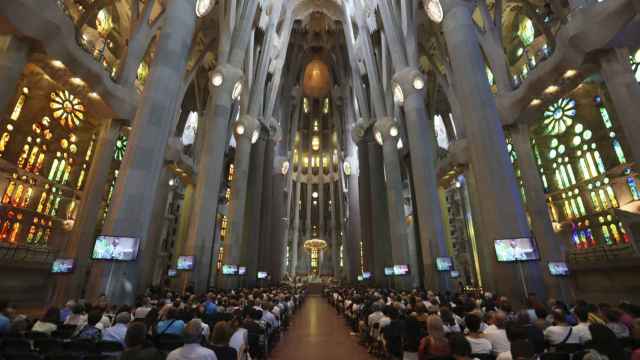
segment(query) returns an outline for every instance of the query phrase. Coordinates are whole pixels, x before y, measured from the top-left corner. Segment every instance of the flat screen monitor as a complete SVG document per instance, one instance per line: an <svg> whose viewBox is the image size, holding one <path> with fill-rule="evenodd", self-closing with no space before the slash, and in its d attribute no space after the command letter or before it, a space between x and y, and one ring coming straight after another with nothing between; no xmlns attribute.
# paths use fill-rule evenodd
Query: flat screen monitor
<svg viewBox="0 0 640 360"><path fill-rule="evenodd" d="M440 271L447 272L452 270L453 268L453 262L451 257L437 257L436 260L436 266L438 271Z"/></svg>
<svg viewBox="0 0 640 360"><path fill-rule="evenodd" d="M363 272L362 275L363 279L370 279L371 277L371 273L369 272Z"/></svg>
<svg viewBox="0 0 640 360"><path fill-rule="evenodd" d="M568 276L569 274L569 270L567 264L564 262L549 262L548 264L548 268L551 276Z"/></svg>
<svg viewBox="0 0 640 360"><path fill-rule="evenodd" d="M189 270L193 270L194 264L194 256L179 256L177 261L177 265L176 269L185 271L184 270L188 271Z"/></svg>
<svg viewBox="0 0 640 360"><path fill-rule="evenodd" d="M392 267L385 267L384 270L384 275L387 276L393 276L394 274L394 268Z"/></svg>
<svg viewBox="0 0 640 360"><path fill-rule="evenodd" d="M517 239L511 239L495 240L494 245L498 262L508 262L523 261L538 260L538 255L532 240L529 238L519 238Z"/></svg>
<svg viewBox="0 0 640 360"><path fill-rule="evenodd" d="M460 276L460 275L459 271L455 270L451 270L450 274L451 278L459 278Z"/></svg>
<svg viewBox="0 0 640 360"><path fill-rule="evenodd" d="M268 277L268 273L267 272L259 271L257 274L257 278L260 279L266 279Z"/></svg>
<svg viewBox="0 0 640 360"><path fill-rule="evenodd" d="M399 276L408 275L409 273L409 266L407 265L394 265L393 270L395 276Z"/></svg>
<svg viewBox="0 0 640 360"><path fill-rule="evenodd" d="M134 237L125 237L101 235L96 238L92 254L92 259L97 260L133 261L136 260L139 246L139 239Z"/></svg>
<svg viewBox="0 0 640 360"><path fill-rule="evenodd" d="M72 273L75 267L75 260L73 259L55 259L52 264L51 271L51 273L58 274L63 274Z"/></svg>
<svg viewBox="0 0 640 360"><path fill-rule="evenodd" d="M238 267L235 265L223 265L222 270L222 274L225 275L237 275L238 273Z"/></svg>
<svg viewBox="0 0 640 360"><path fill-rule="evenodd" d="M175 269L169 269L167 275L169 278L173 278L177 276L177 270Z"/></svg>
<svg viewBox="0 0 640 360"><path fill-rule="evenodd" d="M247 268L245 267L238 267L238 275L242 276L246 274Z"/></svg>

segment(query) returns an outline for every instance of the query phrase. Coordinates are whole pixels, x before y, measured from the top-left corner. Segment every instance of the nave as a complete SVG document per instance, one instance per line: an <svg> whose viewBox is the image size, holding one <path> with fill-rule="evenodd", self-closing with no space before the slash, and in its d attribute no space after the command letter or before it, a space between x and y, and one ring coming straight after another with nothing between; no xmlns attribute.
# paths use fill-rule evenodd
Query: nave
<svg viewBox="0 0 640 360"><path fill-rule="evenodd" d="M370 360L375 359L367 353L366 349L357 344L357 337L350 335L350 330L345 324L344 319L328 304L327 299L322 297L318 294L310 294L306 299L304 304L297 314L289 330L283 337L282 341L272 354L271 360L292 360L296 359L315 360L338 359L363 360Z"/></svg>

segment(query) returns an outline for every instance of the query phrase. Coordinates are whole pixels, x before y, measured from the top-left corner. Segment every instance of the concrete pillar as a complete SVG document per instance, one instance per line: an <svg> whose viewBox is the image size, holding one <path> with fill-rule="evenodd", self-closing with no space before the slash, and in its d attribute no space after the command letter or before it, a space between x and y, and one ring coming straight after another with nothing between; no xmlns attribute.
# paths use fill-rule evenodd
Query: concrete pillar
<svg viewBox="0 0 640 360"><path fill-rule="evenodd" d="M287 242L284 236L285 228L289 223L284 221L285 213L284 206L291 206L291 199L289 195L291 191L289 186L289 191L285 192L285 188L289 180L287 176L281 172L283 159L279 159L276 163L276 165L272 170L272 197L271 201L272 205L271 210L271 239L272 249L266 249L265 252L269 253L270 258L267 259L267 269L270 273L274 284L281 283L286 254L286 250Z"/></svg>
<svg viewBox="0 0 640 360"><path fill-rule="evenodd" d="M69 235L64 250L64 257L76 259L76 267L72 276L57 277L52 304L59 306L64 304L69 299L75 299L84 297L84 290L90 269L90 261L94 239L105 188L109 177L116 140L119 134L120 127L115 120L108 119L103 122L94 146L94 154L83 192L81 201L79 205L73 229Z"/></svg>
<svg viewBox="0 0 640 360"><path fill-rule="evenodd" d="M185 184L184 187L182 202L179 215L177 230L175 241L176 241L176 245L174 249L174 254L177 256L195 256L196 259L200 257L205 257L204 253L198 253L191 244L187 242L188 238L188 232L192 219L192 211L194 199L195 188L193 184ZM180 271L174 283L178 284L177 288L183 290L188 286L190 282L195 283L196 275L195 271ZM213 246L214 237L212 233L209 239ZM215 219L211 221L215 224ZM172 268L176 268L175 267L172 263ZM203 292L207 289L205 288Z"/></svg>
<svg viewBox="0 0 640 360"><path fill-rule="evenodd" d="M355 145L351 142L349 146L350 157L346 158L351 168L351 175L345 175L348 187L347 211L345 211L342 202L343 198L341 189L337 189L336 193L337 197L336 202L341 208L340 216L337 217L340 224L344 222L346 212L348 212L348 227L347 232L343 232L342 239L344 264L343 273L345 278L348 283L354 283L356 279L356 274L359 268L359 244L363 239L363 234L362 217L366 210L358 205L361 193L358 183L361 171L361 164L358 160L357 153L360 151L356 149Z"/></svg>
<svg viewBox="0 0 640 360"><path fill-rule="evenodd" d="M261 196L262 196L261 213L259 221L260 225L259 232L259 241L258 264L257 271L267 271L271 273L269 263L269 259L273 256L275 248L275 242L272 237L272 217L275 216L273 209L273 202L272 198L274 169L274 150L275 145L272 138L265 139L264 161L263 159L263 180Z"/></svg>
<svg viewBox="0 0 640 360"><path fill-rule="evenodd" d="M228 65L218 66L211 76L222 76L222 84L218 87L213 86L210 80L209 85L209 97L202 122L203 142L197 155L197 169L196 182L187 238L185 245L185 250L196 255L192 279L195 283L195 291L200 294L206 290L208 279L215 278L216 267L211 264L215 262L215 256L211 257L214 233L216 226L215 222L218 205L218 200L224 168L224 156L228 145L229 127L234 100L232 94L235 84L242 79L242 72L238 69Z"/></svg>
<svg viewBox="0 0 640 360"><path fill-rule="evenodd" d="M264 179L264 171L266 159L266 140L262 134L252 147L250 159L249 176L247 182L247 189L246 204L242 237L243 241L242 250L243 251L239 265L246 266L247 270L245 278L241 280L245 286L252 287L256 285L261 236L262 235L261 210L263 205ZM232 191L232 200L234 195Z"/></svg>
<svg viewBox="0 0 640 360"><path fill-rule="evenodd" d="M367 145L368 147L368 156L370 184L369 194L370 202L370 223L373 257L373 266L367 269L374 276L374 280L377 285L381 285L386 284L386 279L384 275L384 267L392 266L394 261L390 228L391 222L396 221L391 215L389 208L388 188L386 187L385 180L388 179L388 171L385 170L387 160L382 148L376 141L369 137Z"/></svg>
<svg viewBox="0 0 640 360"><path fill-rule="evenodd" d="M257 120L247 115L243 115L235 126L234 132L236 139L235 166L235 175L231 184L232 195L230 206L230 227L229 238L224 243L224 254L225 258L224 263L229 265L244 266L242 263L242 254L244 246L245 214L251 155L252 139L257 137L253 134L260 131L260 125ZM237 277L227 277L223 282L225 287L229 288L236 287L239 282Z"/></svg>
<svg viewBox="0 0 640 360"><path fill-rule="evenodd" d="M336 198L336 190L335 186L336 182L332 179L329 184L329 200L331 205L330 208L330 225L329 229L330 233L331 255L331 259L333 266L333 274L334 278L338 279L340 272L340 261L339 257L340 245L337 241L337 234L339 230L337 225L336 212L337 205ZM333 175L333 169L334 165L332 163L331 168L331 175ZM344 240L344 234L343 237Z"/></svg>
<svg viewBox="0 0 640 360"><path fill-rule="evenodd" d="M393 263L385 266L405 264L413 265L412 257L409 248L407 229L404 212L402 172L397 146L399 134L399 124L390 118L382 118L377 121L375 125L375 137L382 140L382 144L386 185L386 192L388 203L388 211L391 251ZM418 273L415 271L411 271L409 276L405 277L398 277L394 278L397 288L407 290L411 288L420 286Z"/></svg>
<svg viewBox="0 0 640 360"><path fill-rule="evenodd" d="M352 207L359 207L361 221L357 225L361 231L361 237L355 240L353 246L353 264L355 268L351 270L354 282L361 271L361 264L364 264L364 268L373 273L374 281L377 281L377 274L373 271L375 268L374 245L372 223L371 175L370 170L369 151L370 139L362 138L358 143L359 175L358 173L357 182L359 190L359 196L357 200L351 203ZM361 254L361 245L364 249L364 254Z"/></svg>
<svg viewBox="0 0 640 360"><path fill-rule="evenodd" d="M543 186L538 170L530 141L530 132L527 124L519 124L510 131L513 146L518 156L519 168L524 181L526 200L526 208L531 219L531 223L542 261L537 270L541 272L548 294L537 294L539 299L550 297L569 301L569 295L568 280L550 275L545 265L547 261L565 261L566 245L554 231L550 218Z"/></svg>
<svg viewBox="0 0 640 360"><path fill-rule="evenodd" d="M2 85L0 88L0 111L4 111L5 114L11 112L5 111L15 97L18 84L22 76L23 71L28 61L29 50L29 44L13 35L2 35L0 38L0 79L2 79Z"/></svg>
<svg viewBox="0 0 640 360"><path fill-rule="evenodd" d="M445 14L443 28L453 72L453 81L461 107L466 133L474 136L468 137L470 158L473 167L474 181L477 190L482 197L479 207L483 214L482 219L483 238L479 240L479 246L485 248L485 255L481 261L485 263L483 278L488 289L495 291L517 300L522 299L525 294L520 277L513 275L519 273L519 264L507 263L498 263L493 250L494 240L527 237L531 237L512 166L507 153L504 134L494 98L486 79L484 59L477 40L475 24L472 18L473 5L465 1L457 0L446 0L445 5ZM532 278L528 288L532 290L541 288L541 284L532 284L536 280Z"/></svg>
<svg viewBox="0 0 640 360"><path fill-rule="evenodd" d="M439 256L447 256L446 237L441 206L438 195L438 189L435 166L436 162L436 140L432 123L428 118L427 110L425 106L425 88L416 88L414 81L422 81L423 87L425 81L417 69L407 68L394 75L394 82L400 85L403 91L404 99L403 107L411 161L411 172L415 201L415 212L417 216L418 230L422 253L422 259L424 279L423 285L427 289L437 289L447 285L449 274L436 271L435 258ZM411 269L413 273L419 269Z"/></svg>
<svg viewBox="0 0 640 360"><path fill-rule="evenodd" d="M624 133L625 143L630 150L633 159L636 163L640 161L640 121L638 121L638 114L640 114L640 85L636 80L629 62L629 53L627 49L612 49L605 52L600 59L601 75L604 80L615 108L616 118L622 127Z"/></svg>
<svg viewBox="0 0 640 360"><path fill-rule="evenodd" d="M300 173L301 165L299 165L298 170L297 177L298 175L297 181L295 181L295 194L293 208L293 214L294 218L293 223L293 228L292 243L290 247L290 253L289 257L290 265L290 274L293 279L296 275L298 263L298 255L300 232L300 212L301 190L302 185L300 181Z"/></svg>

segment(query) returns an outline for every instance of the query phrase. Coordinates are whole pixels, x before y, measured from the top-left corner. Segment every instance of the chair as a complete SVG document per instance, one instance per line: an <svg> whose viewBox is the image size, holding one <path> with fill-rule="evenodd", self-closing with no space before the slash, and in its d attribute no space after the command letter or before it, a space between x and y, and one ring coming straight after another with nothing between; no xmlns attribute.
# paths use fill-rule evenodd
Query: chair
<svg viewBox="0 0 640 360"><path fill-rule="evenodd" d="M65 352L84 355L91 353L96 353L96 344L93 342L85 340L74 340L63 344Z"/></svg>
<svg viewBox="0 0 640 360"><path fill-rule="evenodd" d="M31 343L28 339L20 338L9 337L2 340L2 350L6 353L27 353L32 351Z"/></svg>
<svg viewBox="0 0 640 360"><path fill-rule="evenodd" d="M42 356L39 354L35 352L8 352L3 355L5 360L42 360Z"/></svg>
<svg viewBox="0 0 640 360"><path fill-rule="evenodd" d="M44 359L47 360L84 360L84 356L79 354L64 352L65 353L61 353L46 355Z"/></svg>
<svg viewBox="0 0 640 360"><path fill-rule="evenodd" d="M125 350L124 349L121 343L114 341L101 341L96 343L96 351L98 354L115 355L116 355L120 353Z"/></svg>
<svg viewBox="0 0 640 360"><path fill-rule="evenodd" d="M61 352L63 351L63 346L61 341L57 339L53 338L43 338L34 340L34 347L42 354L49 354Z"/></svg>
<svg viewBox="0 0 640 360"><path fill-rule="evenodd" d="M580 351L584 349L584 346L580 344L565 344L561 345L557 345L555 348L556 352L562 352L571 354Z"/></svg>
<svg viewBox="0 0 640 360"><path fill-rule="evenodd" d="M50 338L50 335L46 333L40 332L35 332L31 331L26 333L25 334L25 338L32 340L35 340L45 338Z"/></svg>
<svg viewBox="0 0 640 360"><path fill-rule="evenodd" d="M476 358L480 360L495 360L495 356L491 354L472 354L471 356L472 360L474 358Z"/></svg>
<svg viewBox="0 0 640 360"><path fill-rule="evenodd" d="M559 352L546 352L548 353L543 353L540 357L541 360L571 360L571 356L569 353Z"/></svg>
<svg viewBox="0 0 640 360"><path fill-rule="evenodd" d="M178 335L168 334L163 334L157 336L154 340L157 349L161 352L170 352L184 345L184 342L182 337Z"/></svg>

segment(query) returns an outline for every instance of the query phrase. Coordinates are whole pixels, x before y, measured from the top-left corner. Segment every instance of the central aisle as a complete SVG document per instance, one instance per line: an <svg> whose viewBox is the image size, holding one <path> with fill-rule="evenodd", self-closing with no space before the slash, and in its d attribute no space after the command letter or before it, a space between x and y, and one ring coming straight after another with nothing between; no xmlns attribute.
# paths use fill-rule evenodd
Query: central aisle
<svg viewBox="0 0 640 360"><path fill-rule="evenodd" d="M371 360L375 358L368 354L365 348L357 344L357 337L352 336L342 317L338 316L334 308L329 305L325 299L318 295L309 295L305 301L304 305L294 317L293 323L290 328L272 354L271 359L282 360L316 360L338 359L361 360Z"/></svg>

